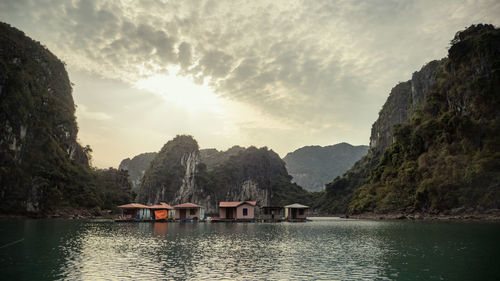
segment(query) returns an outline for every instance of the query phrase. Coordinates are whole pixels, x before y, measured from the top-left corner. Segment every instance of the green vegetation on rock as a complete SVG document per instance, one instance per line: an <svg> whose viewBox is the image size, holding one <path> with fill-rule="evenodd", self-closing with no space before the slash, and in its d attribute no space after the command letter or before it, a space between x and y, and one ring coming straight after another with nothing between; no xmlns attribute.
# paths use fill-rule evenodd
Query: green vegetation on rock
<svg viewBox="0 0 500 281"><path fill-rule="evenodd" d="M122 202L120 195L107 198L110 193L101 183L102 172L97 172L89 166L90 147L82 147L76 140L78 129L75 116L75 106L73 101L71 84L63 63L41 44L25 36L24 33L4 23L0 23L0 191L0 213L48 213L61 208L88 208L109 206L108 202Z"/></svg>
<svg viewBox="0 0 500 281"><path fill-rule="evenodd" d="M210 171L220 164L228 160L232 156L238 155L240 152L245 150L245 148L236 145L225 151L219 151L215 149L200 149L200 161L206 165L208 171Z"/></svg>
<svg viewBox="0 0 500 281"><path fill-rule="evenodd" d="M147 153L143 153L136 156L131 159L127 158L121 161L118 168L120 170L124 170L128 172L130 183L131 181L133 191L137 193L139 189L142 178L146 170L148 169L151 162L155 157L157 153L155 152L151 152Z"/></svg>
<svg viewBox="0 0 500 281"><path fill-rule="evenodd" d="M208 213L216 213L218 201L257 200L261 206L270 205L282 205L297 202L309 203L310 194L296 184L291 183L291 176L286 172L285 164L276 153L266 148L260 148L250 147L246 149L239 147L233 147L227 151L205 150L199 151L197 142L190 136L181 135L166 143L162 149L151 163L143 178L139 195L139 200L144 203L154 203L163 201L173 204L185 202L192 202L205 206ZM204 163L207 159L211 166Z"/></svg>
<svg viewBox="0 0 500 281"><path fill-rule="evenodd" d="M161 201L169 201L175 198L176 193L182 185L187 169L194 169L196 166L199 148L197 142L190 136L181 135L176 137L166 143L151 162L142 179L139 195L139 201L157 203Z"/></svg>
<svg viewBox="0 0 500 281"><path fill-rule="evenodd" d="M237 196L241 191L243 182L250 180L255 184L256 188L266 191L268 198L262 198L266 201L266 205L280 206L297 202L304 202L309 201L309 193L299 186L291 182L292 177L287 172L284 161L274 151L270 150L266 147L261 148L249 147L236 155L229 157L229 159L214 168L211 174L214 189L217 193L217 197L224 201L231 200L257 200L260 198L242 197ZM227 194L231 194L229 199Z"/></svg>
<svg viewBox="0 0 500 281"><path fill-rule="evenodd" d="M0 22L0 201L0 213L49 213L65 208L80 208L93 209L95 213L132 201L135 196L127 170L132 173L137 187L140 178L139 200L145 203L168 202L172 204L190 201L207 207L208 213L215 213L219 201L255 200L262 206L279 206L296 202L310 205L326 213L401 212L421 212L436 213L459 209L481 212L500 207L500 30L490 25L474 25L456 34L446 58L428 63L409 80L394 87L372 127L369 152L343 175L335 178L322 192L310 193L291 181L283 160L274 152L266 148L244 148L236 146L226 151L200 150L196 141L190 136L181 135L166 143L160 152L148 154L137 161L140 169L130 169L135 158L123 160L120 169L97 170L89 165L92 149L88 146L82 147L77 141L77 126L71 85L63 63L41 44L30 39L23 32ZM323 177L335 177L336 169L316 155L305 164L288 164L293 174L314 174ZM324 167L321 171L305 169L318 159Z"/></svg>
<svg viewBox="0 0 500 281"><path fill-rule="evenodd" d="M479 212L500 208L500 33L492 25L472 25L463 32L458 32L452 42L448 57L439 62L434 75L428 78L430 86L421 103L413 104L413 110L406 120L395 126L385 139L393 138L392 144L384 144L381 149L377 142L371 152L342 177L338 178L329 185L322 199L327 205L328 210L353 213L374 212L384 213L391 212L424 212L433 213L446 212L453 209L467 209ZM376 124L385 121L382 111ZM371 132L380 137L380 127Z"/></svg>
<svg viewBox="0 0 500 281"><path fill-rule="evenodd" d="M489 25L477 25L457 34L449 51L449 55L438 76L438 81L431 89L420 111L411 118L410 122L395 127L394 142L383 155L378 164L371 169L370 182L356 191L349 207L350 212L374 211L379 212L398 211L411 212L415 211L438 212L455 208L475 208L479 211L500 207L500 39L500 31Z"/></svg>

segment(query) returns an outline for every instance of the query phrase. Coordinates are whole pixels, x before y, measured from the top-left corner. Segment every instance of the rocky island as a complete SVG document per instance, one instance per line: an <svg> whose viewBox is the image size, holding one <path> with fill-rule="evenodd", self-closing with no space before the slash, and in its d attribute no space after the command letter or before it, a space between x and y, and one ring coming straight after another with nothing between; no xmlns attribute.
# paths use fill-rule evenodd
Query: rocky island
<svg viewBox="0 0 500 281"><path fill-rule="evenodd" d="M490 25L478 24L459 32L453 37L447 58L429 63L419 71L414 73L411 80L395 85L372 128L369 153L354 165L349 171L326 186L326 191L317 206L326 206L330 212L360 215L367 213L371 218L399 212L398 218L408 215L426 216L481 217L499 217L500 204L500 121L500 30Z"/></svg>
<svg viewBox="0 0 500 281"><path fill-rule="evenodd" d="M83 146L77 141L78 127L75 116L75 106L72 94L72 87L63 63L39 42L29 39L23 32L4 23L0 23L0 186L0 214L18 214L36 216L82 214L81 210L93 210L84 214L100 214L100 209L112 209L118 204L126 202L132 199L130 184L127 179L128 175L115 169L100 170L91 167L89 163L92 151L90 146Z"/></svg>

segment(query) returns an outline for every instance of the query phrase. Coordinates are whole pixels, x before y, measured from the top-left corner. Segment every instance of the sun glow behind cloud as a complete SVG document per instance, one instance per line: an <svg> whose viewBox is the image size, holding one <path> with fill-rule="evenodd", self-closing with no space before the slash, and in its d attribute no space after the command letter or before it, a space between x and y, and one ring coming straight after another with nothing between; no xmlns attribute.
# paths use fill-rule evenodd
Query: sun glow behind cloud
<svg viewBox="0 0 500 281"><path fill-rule="evenodd" d="M187 113L195 118L198 116L203 116L216 123L212 125L214 134L222 136L229 136L234 133L243 125L249 128L290 129L288 125L282 123L269 116L263 114L257 109L251 105L232 100L227 99L216 94L206 81L202 84L195 83L190 76L180 76L178 68L168 68L168 74L157 74L137 81L134 86L138 89L150 92L164 99L169 105ZM209 120L200 120L201 123Z"/></svg>
<svg viewBox="0 0 500 281"><path fill-rule="evenodd" d="M225 113L226 101L223 99L217 96L207 84L196 84L188 77L178 75L178 68L171 68L168 72L172 74L157 74L140 80L135 83L135 87L139 89L148 91L161 97L166 101L191 113L194 113L201 110L210 112L221 115Z"/></svg>
<svg viewBox="0 0 500 281"><path fill-rule="evenodd" d="M167 141L177 134L192 134L203 148L225 149L235 144L242 145L268 146L283 155L305 145L328 145L344 141L354 144L366 144L374 121L391 88L399 81L405 81L426 62L444 57L450 40L456 32L474 23L484 22L499 25L500 2L496 0L470 1L292 1L162 1L52 0L48 4L43 1L0 1L0 19L22 30L33 39L38 40L67 64L70 80L75 83L74 91L81 142L92 145L98 167L116 166L122 159L147 151L156 151Z"/></svg>

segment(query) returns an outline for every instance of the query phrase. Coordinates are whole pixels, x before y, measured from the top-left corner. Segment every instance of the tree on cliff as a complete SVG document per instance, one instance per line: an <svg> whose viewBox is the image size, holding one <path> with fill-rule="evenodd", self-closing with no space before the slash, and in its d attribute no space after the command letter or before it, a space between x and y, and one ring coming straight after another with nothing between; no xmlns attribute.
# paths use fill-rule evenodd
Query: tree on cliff
<svg viewBox="0 0 500 281"><path fill-rule="evenodd" d="M500 208L500 30L490 25L478 24L457 33L448 52L448 57L438 63L434 77L426 78L432 82L423 100L402 123L394 127L390 136L394 141L382 149L373 147L371 152L343 176L338 178L328 185L322 202L337 202L329 207L344 212L358 213L367 211L384 212L400 211L405 212L421 211L426 212L439 212L457 208L471 208L481 212L489 208ZM386 117L382 112L377 122L383 122ZM403 92L398 94L412 96L412 92ZM375 131L379 136L381 131Z"/></svg>
<svg viewBox="0 0 500 281"><path fill-rule="evenodd" d="M0 199L0 213L49 212L62 207L81 208L104 207L109 193L99 179L102 173L98 173L89 166L90 154L91 150L89 146L83 148L76 140L78 129L75 116L75 106L73 101L71 84L63 63L46 48L24 35L24 33L4 23L0 23Z"/></svg>
<svg viewBox="0 0 500 281"><path fill-rule="evenodd" d="M144 175L140 189L139 200L144 203L156 203L162 201L174 204L189 201L205 206L209 212L216 212L218 202L223 201L256 200L261 205L273 204L282 205L298 201L309 204L310 197L309 193L291 182L291 177L287 172L284 163L276 153L266 148L260 148L250 147L246 149L234 147L225 152L219 152L215 150L205 151L206 158L201 158L197 142L190 136L177 136L172 140L167 142L157 155ZM202 161L209 158L210 170Z"/></svg>

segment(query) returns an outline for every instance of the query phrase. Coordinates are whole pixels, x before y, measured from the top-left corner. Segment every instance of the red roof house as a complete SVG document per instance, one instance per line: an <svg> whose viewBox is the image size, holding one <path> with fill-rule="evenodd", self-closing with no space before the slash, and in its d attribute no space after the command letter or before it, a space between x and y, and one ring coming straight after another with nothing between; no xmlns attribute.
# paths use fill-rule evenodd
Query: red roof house
<svg viewBox="0 0 500 281"><path fill-rule="evenodd" d="M256 201L233 201L229 202L219 202L219 219L230 220L253 220L255 216L254 212L256 204Z"/></svg>

